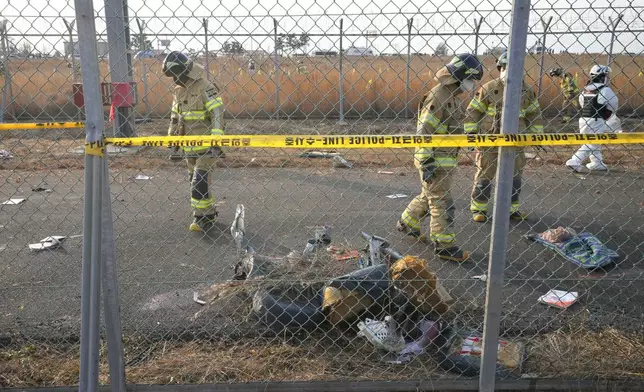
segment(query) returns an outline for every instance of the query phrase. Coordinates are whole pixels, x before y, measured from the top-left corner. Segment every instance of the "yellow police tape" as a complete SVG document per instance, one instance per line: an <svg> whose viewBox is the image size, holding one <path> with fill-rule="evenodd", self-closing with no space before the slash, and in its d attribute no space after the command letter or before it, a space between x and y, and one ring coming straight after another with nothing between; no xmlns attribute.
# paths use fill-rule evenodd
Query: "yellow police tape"
<svg viewBox="0 0 644 392"><path fill-rule="evenodd" d="M90 142L85 144L85 154L87 155L91 155L101 157L105 156L104 155L105 147L105 143L102 141L99 141L95 142Z"/></svg>
<svg viewBox="0 0 644 392"><path fill-rule="evenodd" d="M85 122L40 122L38 123L4 123L0 124L0 131L28 130L39 129L45 129L58 128L62 129L75 128L81 128L85 127Z"/></svg>
<svg viewBox="0 0 644 392"><path fill-rule="evenodd" d="M644 133L577 134L559 134L555 133L543 134L487 135L346 135L207 135L183 136L158 136L123 138L105 138L100 146L95 142L86 145L86 154L102 156L105 145L112 144L116 146L188 147L201 146L212 146L240 148L244 147L255 148L331 148L344 149L367 148L402 148L425 147L489 147L512 146L519 147L539 145L544 146L594 144L637 144L644 143ZM0 131L57 128L85 128L85 122L43 122L39 123L0 123Z"/></svg>
<svg viewBox="0 0 644 392"><path fill-rule="evenodd" d="M166 147L195 147L200 146L243 148L299 148L303 149L318 148L331 149L383 148L444 147L488 147L511 146L518 147L540 145L544 146L561 145L604 144L637 144L644 143L644 133L611 133L607 134L525 134L503 135L391 135L353 135L349 136L325 135L230 135L163 136L158 136L123 138L104 138L104 143L122 147L135 146Z"/></svg>

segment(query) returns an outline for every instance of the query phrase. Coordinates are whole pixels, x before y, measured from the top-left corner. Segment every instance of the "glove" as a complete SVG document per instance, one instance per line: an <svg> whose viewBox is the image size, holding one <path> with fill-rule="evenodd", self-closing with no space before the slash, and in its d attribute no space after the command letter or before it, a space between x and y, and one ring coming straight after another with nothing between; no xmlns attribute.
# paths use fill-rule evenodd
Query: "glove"
<svg viewBox="0 0 644 392"><path fill-rule="evenodd" d="M430 183L431 183L436 174L436 168L433 157L423 162L422 167L422 178L423 182Z"/></svg>

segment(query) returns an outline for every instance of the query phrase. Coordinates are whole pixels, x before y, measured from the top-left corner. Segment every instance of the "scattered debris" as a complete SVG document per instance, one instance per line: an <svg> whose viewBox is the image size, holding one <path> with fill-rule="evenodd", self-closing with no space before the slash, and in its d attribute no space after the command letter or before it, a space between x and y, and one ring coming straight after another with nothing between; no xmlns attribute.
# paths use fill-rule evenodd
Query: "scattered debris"
<svg viewBox="0 0 644 392"><path fill-rule="evenodd" d="M333 279L324 287L322 308L327 316L327 320L334 326L346 323L355 323L360 315L376 308L383 309L385 304L389 299L388 269L386 264L381 264L357 270L345 275Z"/></svg>
<svg viewBox="0 0 644 392"><path fill-rule="evenodd" d="M238 204L236 208L235 215L232 223L230 229L231 234L235 242L238 252L242 252L242 247L245 234L244 220L245 216L245 208L243 204Z"/></svg>
<svg viewBox="0 0 644 392"><path fill-rule="evenodd" d="M362 237L367 241L367 245L363 250L366 254L366 265L361 265L361 267L365 267L383 264L392 264L403 257L401 254L392 248L387 240L381 237L363 232L361 232ZM363 262L362 258L360 262Z"/></svg>
<svg viewBox="0 0 644 392"><path fill-rule="evenodd" d="M454 300L438 280L437 275L429 270L426 263L423 259L412 256L404 256L398 260L391 266L390 275L394 286L403 293L413 308L423 313L428 314L432 313L441 315L446 313Z"/></svg>
<svg viewBox="0 0 644 392"><path fill-rule="evenodd" d="M9 159L13 158L13 157L12 153L8 150L0 149L0 159Z"/></svg>
<svg viewBox="0 0 644 392"><path fill-rule="evenodd" d="M394 199L405 198L409 197L408 195L404 194L393 194L391 195L387 195L386 197L390 199Z"/></svg>
<svg viewBox="0 0 644 392"><path fill-rule="evenodd" d="M606 246L596 237L590 233L584 232L577 234L573 229L561 227L548 230L542 233L525 235L524 238L541 244L554 251L569 261L576 265L586 269L593 269L602 267L613 263L619 258L619 254Z"/></svg>
<svg viewBox="0 0 644 392"><path fill-rule="evenodd" d="M7 245L3 244L4 245L0 245L0 252L5 250L7 249Z"/></svg>
<svg viewBox="0 0 644 392"><path fill-rule="evenodd" d="M311 151L307 151L300 154L299 157L306 158L334 158L335 156L339 156L340 154L336 152L331 152Z"/></svg>
<svg viewBox="0 0 644 392"><path fill-rule="evenodd" d="M354 249L350 250L338 248L333 246L328 246L327 251L333 254L334 259L338 261L344 261L354 259L359 259L361 255L360 255L359 251Z"/></svg>
<svg viewBox="0 0 644 392"><path fill-rule="evenodd" d="M27 199L21 198L13 198L1 203L1 205L17 205L22 203Z"/></svg>
<svg viewBox="0 0 644 392"><path fill-rule="evenodd" d="M308 240L302 255L305 258L309 256L319 248L321 247L328 246L331 242L331 226L327 225L321 227L315 227L314 238Z"/></svg>
<svg viewBox="0 0 644 392"><path fill-rule="evenodd" d="M288 329L294 329L311 331L319 328L325 322L325 316L322 310L319 284L296 283L281 287L281 286L258 290L254 295L252 301L252 310L256 317L272 330L278 332Z"/></svg>
<svg viewBox="0 0 644 392"><path fill-rule="evenodd" d="M488 278L486 274L482 274L484 275L480 275L472 276L472 279L481 280L479 281L486 282Z"/></svg>
<svg viewBox="0 0 644 392"><path fill-rule="evenodd" d="M396 174L392 171L380 170L376 173L380 174L384 174L391 175Z"/></svg>
<svg viewBox="0 0 644 392"><path fill-rule="evenodd" d="M153 176L149 176L141 174L139 174L134 177L134 180L149 180L153 178Z"/></svg>
<svg viewBox="0 0 644 392"><path fill-rule="evenodd" d="M526 159L533 159L537 157L537 154L536 153L526 152L525 151L524 155Z"/></svg>
<svg viewBox="0 0 644 392"><path fill-rule="evenodd" d="M567 241L576 235L577 235L576 231L572 228L560 226L554 229L549 229L537 235L543 240L554 244L558 244Z"/></svg>
<svg viewBox="0 0 644 392"><path fill-rule="evenodd" d="M460 357L464 359L472 365L480 367L480 363L483 347L483 338L475 335L463 336L461 335L456 338L452 347L452 351L453 359ZM501 368L509 370L520 370L525 357L525 344L518 342L513 342L499 339L497 359L497 363Z"/></svg>
<svg viewBox="0 0 644 392"><path fill-rule="evenodd" d="M200 299L199 300L199 296L198 292L195 291L193 294L193 298L194 302L200 305L205 305L206 303L206 302Z"/></svg>
<svg viewBox="0 0 644 392"><path fill-rule="evenodd" d="M577 301L579 296L578 292L571 292L560 290L551 290L537 300L541 303L545 304L561 309L565 309L569 307Z"/></svg>
<svg viewBox="0 0 644 392"><path fill-rule="evenodd" d="M415 357L423 353L428 345L434 341L440 332L439 323L431 320L422 319L418 324L417 327L420 333L420 337L405 344L405 347L400 351L398 356L393 360L386 361L386 363L393 364L403 364L409 362Z"/></svg>
<svg viewBox="0 0 644 392"><path fill-rule="evenodd" d="M333 157L333 166L337 168L349 168L349 169L353 167L353 164L341 156L337 155Z"/></svg>
<svg viewBox="0 0 644 392"><path fill-rule="evenodd" d="M61 246L66 238L65 236L50 236L45 238L38 243L30 244L28 245L29 249L34 251L49 250L53 250Z"/></svg>
<svg viewBox="0 0 644 392"><path fill-rule="evenodd" d="M358 336L364 337L378 349L388 352L400 353L405 347L405 340L396 330L396 324L391 316L386 316L384 321L373 320L368 318L358 323Z"/></svg>
<svg viewBox="0 0 644 392"><path fill-rule="evenodd" d="M53 190L48 188L38 187L34 188L32 188L32 192L44 192L49 193L53 192Z"/></svg>

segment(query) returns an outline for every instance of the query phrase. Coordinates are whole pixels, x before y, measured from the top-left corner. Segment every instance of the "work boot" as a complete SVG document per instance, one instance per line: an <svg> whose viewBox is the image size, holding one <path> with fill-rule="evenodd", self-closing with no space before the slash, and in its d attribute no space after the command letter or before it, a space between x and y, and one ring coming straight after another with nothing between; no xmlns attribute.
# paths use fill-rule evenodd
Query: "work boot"
<svg viewBox="0 0 644 392"><path fill-rule="evenodd" d="M217 214L213 214L215 215L210 215L195 217L193 221L189 227L189 231L196 232L208 232L213 226L216 221Z"/></svg>
<svg viewBox="0 0 644 392"><path fill-rule="evenodd" d="M599 161L592 161L586 165L586 168L591 171L606 171L609 169L608 168L603 162Z"/></svg>
<svg viewBox="0 0 644 392"><path fill-rule="evenodd" d="M171 152L169 156L169 160L172 161L180 161L184 159L184 154L182 150L181 150L177 147L171 149Z"/></svg>
<svg viewBox="0 0 644 392"><path fill-rule="evenodd" d="M478 212L473 212L473 218L472 216L473 221L481 223L484 223L488 221L487 213L483 211L476 211Z"/></svg>
<svg viewBox="0 0 644 392"><path fill-rule="evenodd" d="M414 229L410 227L405 223L401 220L398 220L396 226L398 231L402 232L411 237L415 238L419 240L425 240L425 236L421 235L421 234L420 230Z"/></svg>
<svg viewBox="0 0 644 392"><path fill-rule="evenodd" d="M580 161L575 159L569 159L565 164L567 167L571 169L575 172L580 172L582 166Z"/></svg>
<svg viewBox="0 0 644 392"><path fill-rule="evenodd" d="M527 219L528 215L527 213L525 214L519 211L515 211L515 212L510 213L510 220L513 220L522 221Z"/></svg>
<svg viewBox="0 0 644 392"><path fill-rule="evenodd" d="M463 262L467 260L469 256L468 252L464 251L459 247L455 245L447 246L443 244L436 242L434 249L435 254L441 259L457 262Z"/></svg>

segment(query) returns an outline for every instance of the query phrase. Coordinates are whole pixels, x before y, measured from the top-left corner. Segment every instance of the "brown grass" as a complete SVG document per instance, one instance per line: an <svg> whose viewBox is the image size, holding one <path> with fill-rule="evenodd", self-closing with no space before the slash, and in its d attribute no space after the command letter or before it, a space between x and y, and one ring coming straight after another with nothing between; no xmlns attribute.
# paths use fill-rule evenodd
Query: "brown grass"
<svg viewBox="0 0 644 392"><path fill-rule="evenodd" d="M128 362L127 373L128 383L147 384L213 383L220 382L339 380L394 380L426 378L439 375L456 376L442 372L431 358L425 356L415 359L405 366L393 366L382 363L372 347L359 338L351 339L332 332L326 337L309 337L298 341L276 338L269 340L260 338L251 342L223 343L203 341L155 343L143 349L137 345L131 346L126 341L126 361L130 361L135 354L139 359L135 362ZM605 378L644 376L644 340L643 336L624 334L612 328L599 332L580 330L565 332L561 330L532 338L527 342L528 356L523 372L540 377ZM0 349L0 387L15 387L73 385L77 383L79 371L79 353L77 347L54 348L39 344ZM105 383L109 377L103 348L100 380ZM139 353L146 352L142 358Z"/></svg>
<svg viewBox="0 0 644 392"><path fill-rule="evenodd" d="M550 375L560 377L578 377L583 374L589 377L644 377L644 340L642 336L624 334L618 330L610 328L600 332L591 332L581 329L573 331L558 331L542 336L533 343L530 349L530 356L529 367L531 372L535 372L540 375Z"/></svg>
<svg viewBox="0 0 644 392"><path fill-rule="evenodd" d="M404 99L406 60L400 57L376 57L368 59L347 58L344 65L346 70L343 84L346 115L396 115L404 109ZM16 102L14 110L18 117L63 117L75 114L75 108L71 102L71 73L64 60L20 60L11 61L13 89ZM338 84L337 58L309 58L304 60L309 72L306 76L295 72L295 60L284 57L281 61L281 71L279 76L281 109L285 114L314 117L337 116ZM268 59L258 64L258 72L252 76L247 73L247 60L242 57L219 57L211 60L211 72L223 93L227 112L234 117L261 116L275 112L275 85L272 74L272 60ZM614 61L611 83L619 93L622 110L637 109L644 105L644 77L638 75L644 67L644 57L617 56ZM409 94L411 108L416 107L418 101L431 86L434 73L449 59L425 56L414 58L411 63ZM153 116L165 116L170 112L171 98L171 81L162 75L160 60L144 60L148 66L149 102ZM545 59L545 70L559 65L578 75L580 85L586 81L585 73L595 61L596 55L548 55ZM559 107L561 100L558 84L545 75L541 103L544 108ZM527 56L526 61L526 79L536 86L539 72L537 57ZM134 61L134 80L138 83L139 113L144 111L141 61ZM482 56L487 71L484 81L496 75L493 56ZM104 79L108 74L108 63L103 61L100 68Z"/></svg>

